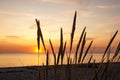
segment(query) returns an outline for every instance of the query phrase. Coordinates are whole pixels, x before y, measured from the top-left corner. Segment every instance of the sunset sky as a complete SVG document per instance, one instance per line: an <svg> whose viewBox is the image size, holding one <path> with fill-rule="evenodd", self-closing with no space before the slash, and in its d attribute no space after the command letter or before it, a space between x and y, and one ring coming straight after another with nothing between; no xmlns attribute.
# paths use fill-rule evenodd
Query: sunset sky
<svg viewBox="0 0 120 80"><path fill-rule="evenodd" d="M41 27L47 48L50 49L49 41L49 37L51 39L54 47L57 48L59 43L60 30L61 26L63 28L64 36L64 42L65 40L69 41L66 43L69 43L72 26L73 18L75 10L77 11L77 20L75 36L74 43L74 49L76 45L75 45L78 40L83 28L86 26L87 28L87 41L94 40L93 45L93 47L99 48L99 50L100 50L105 47L116 30L120 30L120 0L0 0L0 53L8 53L17 52L15 53L22 52L34 52L36 47L37 47L36 32L36 27L35 18L39 19L41 24ZM117 36L113 45L114 47L120 40L120 31Z"/></svg>

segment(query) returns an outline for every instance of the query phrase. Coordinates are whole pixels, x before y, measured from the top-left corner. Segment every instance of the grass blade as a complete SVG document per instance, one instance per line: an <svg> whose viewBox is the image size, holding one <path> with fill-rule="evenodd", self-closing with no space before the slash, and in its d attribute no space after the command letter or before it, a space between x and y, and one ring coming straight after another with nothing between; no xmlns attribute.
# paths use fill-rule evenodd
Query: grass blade
<svg viewBox="0 0 120 80"><path fill-rule="evenodd" d="M65 42L62 55L61 56L61 64L63 64L63 61L66 48L66 42Z"/></svg>
<svg viewBox="0 0 120 80"><path fill-rule="evenodd" d="M49 52L47 50L46 57L46 80L48 80L48 71L49 59Z"/></svg>
<svg viewBox="0 0 120 80"><path fill-rule="evenodd" d="M37 19L34 20L36 20L37 28L37 40L38 50L39 52L40 46L40 28L39 23Z"/></svg>
<svg viewBox="0 0 120 80"><path fill-rule="evenodd" d="M55 54L53 46L51 40L49 38L49 41L51 48L54 58L54 65L56 65L56 54Z"/></svg>
<svg viewBox="0 0 120 80"><path fill-rule="evenodd" d="M46 66L50 65L49 64L49 52L47 50L46 57Z"/></svg>
<svg viewBox="0 0 120 80"><path fill-rule="evenodd" d="M120 41L116 49L116 51L113 57L112 58L112 62L118 54L120 50Z"/></svg>
<svg viewBox="0 0 120 80"><path fill-rule="evenodd" d="M75 13L73 23L71 36L70 48L70 52L71 54L73 40L74 36L75 28L76 24L76 20L77 12L75 10Z"/></svg>
<svg viewBox="0 0 120 80"><path fill-rule="evenodd" d="M40 27L40 23L36 18L36 21L38 29L38 36L41 37L42 42L45 52L46 50L46 49L43 37L42 32Z"/></svg>
<svg viewBox="0 0 120 80"><path fill-rule="evenodd" d="M92 40L88 47L83 57L82 62L82 64L84 60L91 46L93 42Z"/></svg>
<svg viewBox="0 0 120 80"><path fill-rule="evenodd" d="M106 48L104 53L102 57L103 59L105 56L107 51L112 43L118 32L118 29L113 36L108 44L108 46Z"/></svg>
<svg viewBox="0 0 120 80"><path fill-rule="evenodd" d="M37 39L38 51L38 67L39 65L39 56L40 44L40 29L39 22L36 18L35 21L36 19L37 29Z"/></svg>
<svg viewBox="0 0 120 80"><path fill-rule="evenodd" d="M86 26L83 30L78 43L76 48L75 55L75 65L77 61L77 56L78 52L82 39L83 36L85 32Z"/></svg>
<svg viewBox="0 0 120 80"><path fill-rule="evenodd" d="M85 46L86 40L86 31L83 38L83 40L80 52L78 60L78 62L79 64L82 58L83 51Z"/></svg>
<svg viewBox="0 0 120 80"><path fill-rule="evenodd" d="M57 66L59 62L59 60L63 51L63 32L61 27L61 34L60 41L60 45L58 54L57 61Z"/></svg>
<svg viewBox="0 0 120 80"><path fill-rule="evenodd" d="M92 54L88 62L88 66L90 64L93 57L93 56Z"/></svg>
<svg viewBox="0 0 120 80"><path fill-rule="evenodd" d="M40 44L40 29L39 22L36 18L35 20L37 25L37 39L38 51L38 66L39 66L39 56ZM40 71L39 67L38 68L38 80L41 80L40 77L41 79L40 75Z"/></svg>

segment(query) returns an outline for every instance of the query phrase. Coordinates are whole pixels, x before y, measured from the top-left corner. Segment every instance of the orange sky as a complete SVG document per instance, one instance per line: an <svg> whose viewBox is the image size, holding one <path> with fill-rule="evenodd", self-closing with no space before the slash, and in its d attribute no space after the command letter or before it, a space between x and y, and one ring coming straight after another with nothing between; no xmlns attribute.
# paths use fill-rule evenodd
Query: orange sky
<svg viewBox="0 0 120 80"><path fill-rule="evenodd" d="M57 51L59 42L60 30L61 26L63 28L64 36L64 41L67 40L68 45L69 43L70 35L72 27L72 23L75 10L77 10L77 20L75 36L74 43L73 47L75 48L80 34L85 25L87 28L87 41L90 42L90 40L94 40L93 45L93 47L98 47L96 52L101 52L107 44L114 33L115 31L120 29L120 2L119 0L69 0L19 0L0 0L0 53L5 53L3 52L9 53L16 52L14 53L23 52L34 52L33 48L37 47L36 32L36 27L35 18L39 19L41 23L41 27L45 41L48 50L49 49L50 49L49 41L49 37L52 41L54 46L56 51ZM120 34L119 32L112 46L116 46L116 45L120 40Z"/></svg>

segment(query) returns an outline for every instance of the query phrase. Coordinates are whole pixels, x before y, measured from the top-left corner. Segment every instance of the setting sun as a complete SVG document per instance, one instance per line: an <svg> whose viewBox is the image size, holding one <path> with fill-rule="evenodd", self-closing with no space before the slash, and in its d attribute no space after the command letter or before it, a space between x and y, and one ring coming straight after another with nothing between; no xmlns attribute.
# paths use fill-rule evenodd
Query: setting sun
<svg viewBox="0 0 120 80"><path fill-rule="evenodd" d="M38 52L38 48L36 48L38 47L34 48L34 52L37 53ZM44 49L40 48L40 52L43 52L43 50Z"/></svg>

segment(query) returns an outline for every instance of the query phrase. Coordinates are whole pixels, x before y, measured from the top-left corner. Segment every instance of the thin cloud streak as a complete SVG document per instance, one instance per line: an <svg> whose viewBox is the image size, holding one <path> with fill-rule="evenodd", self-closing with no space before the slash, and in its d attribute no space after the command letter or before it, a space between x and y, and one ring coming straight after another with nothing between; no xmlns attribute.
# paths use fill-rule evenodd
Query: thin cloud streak
<svg viewBox="0 0 120 80"><path fill-rule="evenodd" d="M20 36L16 36L8 35L4 37L9 38L16 39L20 38Z"/></svg>
<svg viewBox="0 0 120 80"><path fill-rule="evenodd" d="M89 1L91 0L39 0L39 1L52 3L59 4L76 4L80 3L84 4Z"/></svg>
<svg viewBox="0 0 120 80"><path fill-rule="evenodd" d="M21 12L16 12L4 9L0 9L0 14L7 15L8 15L21 16L29 16L33 17L35 15L31 13L21 13L23 12L19 13Z"/></svg>

